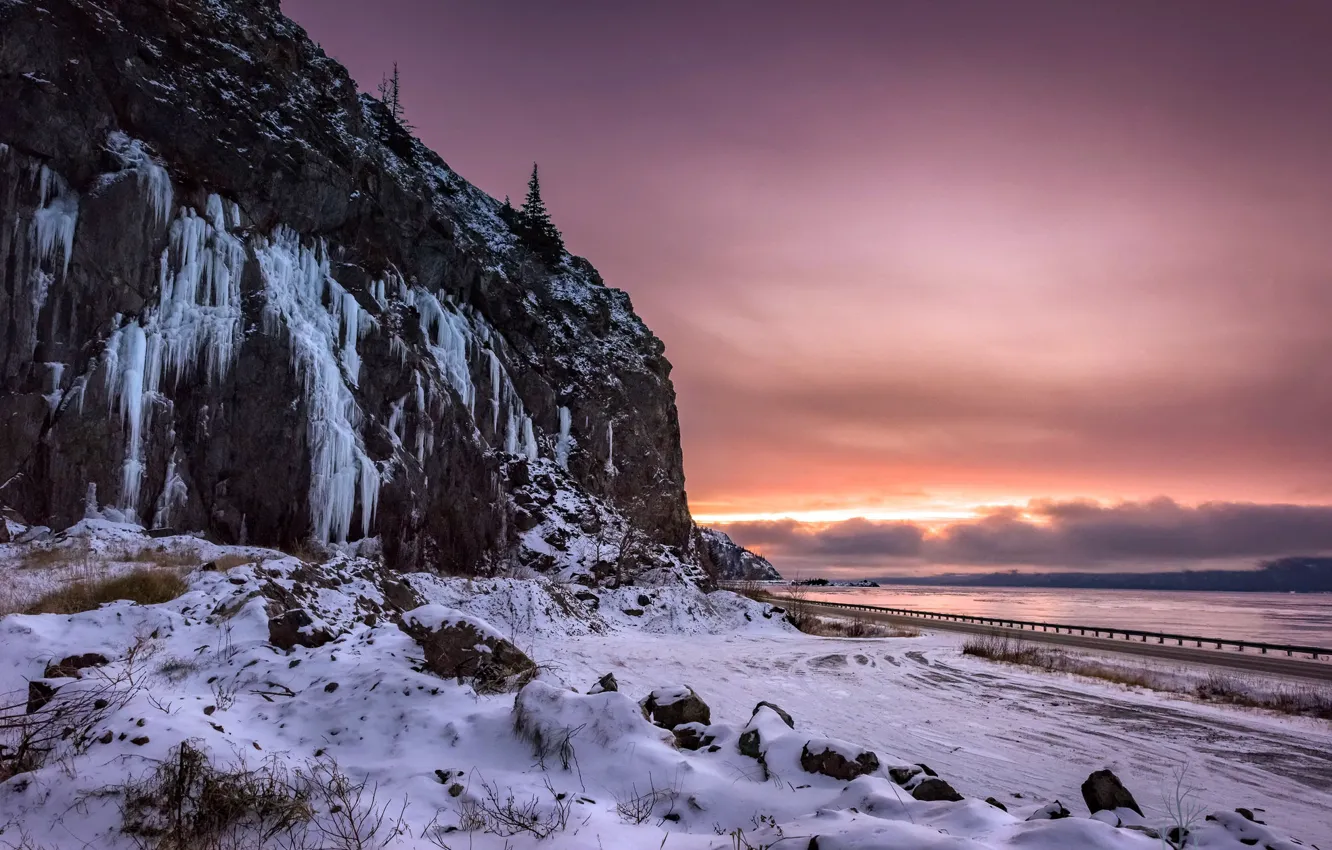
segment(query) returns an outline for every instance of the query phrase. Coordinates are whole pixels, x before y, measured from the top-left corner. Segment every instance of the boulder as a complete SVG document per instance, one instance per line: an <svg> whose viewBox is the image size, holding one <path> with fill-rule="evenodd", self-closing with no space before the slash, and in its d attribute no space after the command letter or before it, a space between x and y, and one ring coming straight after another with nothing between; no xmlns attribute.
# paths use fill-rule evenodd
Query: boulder
<svg viewBox="0 0 1332 850"><path fill-rule="evenodd" d="M879 761L875 753L850 747L839 742L823 739L808 741L802 749L800 760L802 769L810 773L815 773L846 781L874 772L879 768Z"/></svg>
<svg viewBox="0 0 1332 850"><path fill-rule="evenodd" d="M945 780L935 777L930 777L917 784L911 791L912 796L918 801L959 801L964 798Z"/></svg>
<svg viewBox="0 0 1332 850"><path fill-rule="evenodd" d="M927 765L918 762L918 764L893 767L888 770L890 779L899 786L907 787L915 777L938 777L937 773Z"/></svg>
<svg viewBox="0 0 1332 850"><path fill-rule="evenodd" d="M751 714L751 718L758 713L761 708L768 708L775 712L785 722L788 727L794 729L794 723L790 714L775 704L765 701L761 701L756 705Z"/></svg>
<svg viewBox="0 0 1332 850"><path fill-rule="evenodd" d="M44 678L81 678L83 669L102 666L108 663L108 659L97 653L89 653L81 655L69 656L56 663L48 665L44 674Z"/></svg>
<svg viewBox="0 0 1332 850"><path fill-rule="evenodd" d="M1142 811L1132 795L1112 771L1105 769L1091 773L1081 786L1081 793L1090 813L1094 814L1100 811L1113 811L1120 808L1128 808L1142 816Z"/></svg>
<svg viewBox="0 0 1332 850"><path fill-rule="evenodd" d="M54 699L58 687L39 680L31 680L28 686L28 696L26 706L26 714L34 714L41 710Z"/></svg>
<svg viewBox="0 0 1332 850"><path fill-rule="evenodd" d="M684 685L655 688L641 704L644 713L655 725L672 730L681 724L700 723L706 726L711 724L710 709L691 687Z"/></svg>
<svg viewBox="0 0 1332 850"><path fill-rule="evenodd" d="M483 620L440 605L426 605L404 614L399 626L421 646L424 652L426 669L439 676L470 683L478 693L498 693L518 689L536 677L538 671L534 662Z"/></svg>
<svg viewBox="0 0 1332 850"><path fill-rule="evenodd" d="M676 743L680 749L691 750L697 750L710 745L715 741L716 735L710 732L708 727L700 723L688 723L677 726L673 731Z"/></svg>
<svg viewBox="0 0 1332 850"><path fill-rule="evenodd" d="M1049 820L1061 819L1070 817L1071 813L1060 801L1057 800L1039 809L1027 818L1028 821Z"/></svg>
<svg viewBox="0 0 1332 850"><path fill-rule="evenodd" d="M326 629L316 626L314 620L308 612L300 608L294 608L269 619L269 643L284 650L290 650L299 645L310 648L319 647L333 640L334 636Z"/></svg>
<svg viewBox="0 0 1332 850"><path fill-rule="evenodd" d="M1008 810L1005 804L996 799L994 796L985 798L985 802L990 805L1003 811L1007 812Z"/></svg>
<svg viewBox="0 0 1332 850"><path fill-rule="evenodd" d="M739 752L743 755L763 761L765 753L772 742L778 738L790 733L788 718L779 713L775 706L761 702L755 709L750 721L740 734L738 741Z"/></svg>
<svg viewBox="0 0 1332 850"><path fill-rule="evenodd" d="M588 694L592 694L608 692L618 692L618 685L617 681L612 673L606 673L588 690Z"/></svg>

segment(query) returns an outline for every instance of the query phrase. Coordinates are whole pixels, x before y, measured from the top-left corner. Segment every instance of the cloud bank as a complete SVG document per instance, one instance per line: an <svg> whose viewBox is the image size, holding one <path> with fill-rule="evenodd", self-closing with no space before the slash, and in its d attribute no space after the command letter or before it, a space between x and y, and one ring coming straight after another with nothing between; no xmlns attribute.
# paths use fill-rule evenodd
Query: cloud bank
<svg viewBox="0 0 1332 850"><path fill-rule="evenodd" d="M801 523L791 520L731 523L721 526L739 543L759 550L786 573L845 575L883 575L1005 568L1079 570L1172 569L1223 564L1239 567L1280 556L1332 552L1332 506L1212 502L1190 507L1161 497L1155 500L1104 505L1088 501L1033 501L1024 509L1008 507L987 510L977 518L933 528L910 522L856 519L826 524Z"/></svg>

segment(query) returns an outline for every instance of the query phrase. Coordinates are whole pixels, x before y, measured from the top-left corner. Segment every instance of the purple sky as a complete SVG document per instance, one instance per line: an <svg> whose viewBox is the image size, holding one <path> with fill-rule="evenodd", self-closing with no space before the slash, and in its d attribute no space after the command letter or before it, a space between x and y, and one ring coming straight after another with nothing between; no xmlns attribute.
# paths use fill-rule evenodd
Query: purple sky
<svg viewBox="0 0 1332 850"><path fill-rule="evenodd" d="M909 520L936 544L911 556L931 563L963 563L942 522L961 519L957 534L995 517L978 506L1094 498L1154 527L1203 502L1332 504L1332 4L1318 2L1072 2L570 3L284 0L284 9L370 90L396 59L409 121L454 168L492 194L521 197L532 160L541 162L545 196L571 250L592 260L610 284L627 290L675 364L691 506L704 517ZM1007 563L1102 563L1090 554L1048 548L1015 554ZM809 546L747 525L733 530L779 554ZM1015 517L1021 526L1052 533L1063 520L1036 503ZM880 563L860 554L827 562L850 573ZM1233 540L1221 557L1255 554Z"/></svg>

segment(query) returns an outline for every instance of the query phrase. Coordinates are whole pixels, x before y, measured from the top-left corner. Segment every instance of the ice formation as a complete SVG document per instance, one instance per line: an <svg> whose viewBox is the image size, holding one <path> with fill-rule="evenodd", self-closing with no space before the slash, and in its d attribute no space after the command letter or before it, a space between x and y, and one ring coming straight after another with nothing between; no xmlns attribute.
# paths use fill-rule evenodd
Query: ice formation
<svg viewBox="0 0 1332 850"><path fill-rule="evenodd" d="M119 161L123 170L134 172L147 196L157 221L165 225L172 217L173 189L168 172L150 155L141 142L119 131L114 131L108 135L108 149ZM236 208L232 227L239 226L238 208Z"/></svg>
<svg viewBox="0 0 1332 850"><path fill-rule="evenodd" d="M613 422L607 421L607 458L605 464L605 472L609 475L614 475L615 469L613 462Z"/></svg>
<svg viewBox="0 0 1332 850"><path fill-rule="evenodd" d="M63 259L61 273L68 274L79 210L78 197L59 174L42 165L38 171L40 207L34 212L31 226L35 249L41 261L54 261L59 251Z"/></svg>
<svg viewBox="0 0 1332 850"><path fill-rule="evenodd" d="M280 225L269 239L256 239L255 254L263 277L267 302L262 315L266 333L277 334L285 329L290 342L292 359L304 390L311 469L310 506L313 537L320 541L345 542L359 500L362 536L369 535L378 500L381 473L365 451L357 430L362 414L344 380L332 342L338 339L343 321L324 305L325 294L333 295L330 304L346 304L340 297L345 291L330 277L327 250L321 241L313 248L303 245L297 232Z"/></svg>
<svg viewBox="0 0 1332 850"><path fill-rule="evenodd" d="M558 408L559 424L559 433L555 455L557 465L561 468L567 470L569 457L570 445L571 411L566 407L562 406Z"/></svg>

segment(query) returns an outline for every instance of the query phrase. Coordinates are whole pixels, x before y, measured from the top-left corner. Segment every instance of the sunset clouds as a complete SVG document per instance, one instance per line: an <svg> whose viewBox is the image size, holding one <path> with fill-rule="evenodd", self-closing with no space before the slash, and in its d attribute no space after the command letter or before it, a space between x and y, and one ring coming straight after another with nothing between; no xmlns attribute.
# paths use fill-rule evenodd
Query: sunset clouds
<svg viewBox="0 0 1332 850"><path fill-rule="evenodd" d="M546 198L572 252L588 256L665 341L678 394L691 507L702 516L813 511L908 513L1094 499L1106 506L1084 517L987 515L931 538L919 527L863 523L791 532L770 542L809 564L939 563L1060 565L1254 558L1288 546L1326 545L1318 533L1332 489L1332 167L1332 8L1323 2L940 0L936 2L533 3L449 4L423 0L285 0L283 7L369 88L397 60L409 119L451 165L494 195L520 195L532 160L540 161ZM1298 535L1280 539L1297 515Z"/></svg>
<svg viewBox="0 0 1332 850"><path fill-rule="evenodd" d="M1118 570L1250 566L1260 559L1290 555L1332 552L1332 507L1211 503L1189 508L1166 499L1104 506L1086 502L1035 502L1023 508L990 509L975 519L933 527L907 522L852 520L827 524L800 523L789 520L734 523L722 527L736 541L759 550L789 573L827 573L846 577L902 574L925 571L965 571L1036 567L1066 570L1105 569Z"/></svg>

